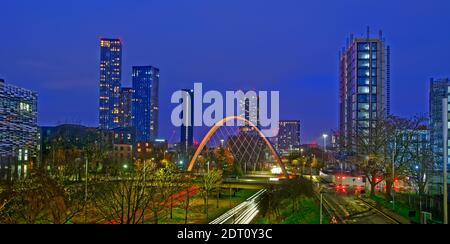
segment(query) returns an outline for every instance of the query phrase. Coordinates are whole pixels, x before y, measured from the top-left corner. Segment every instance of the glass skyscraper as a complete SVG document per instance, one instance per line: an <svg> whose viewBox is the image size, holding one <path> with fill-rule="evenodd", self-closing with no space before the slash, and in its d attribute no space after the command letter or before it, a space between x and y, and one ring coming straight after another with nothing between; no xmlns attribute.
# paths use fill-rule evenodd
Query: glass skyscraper
<svg viewBox="0 0 450 244"><path fill-rule="evenodd" d="M389 66L387 65L389 56L385 44L380 33L380 38L371 38L368 32L367 38L351 38L347 46L340 55L340 139L341 147L353 150L355 136L360 135L370 135L370 128L374 128L376 120L388 113L389 104L390 100L389 95Z"/></svg>
<svg viewBox="0 0 450 244"><path fill-rule="evenodd" d="M100 87L99 110L99 124L101 129L112 129L120 127L120 96L122 65L122 42L118 39L102 39L100 41L101 50L100 57Z"/></svg>
<svg viewBox="0 0 450 244"><path fill-rule="evenodd" d="M158 69L151 66L134 66L132 69L133 96L132 115L133 126L135 127L136 133L136 141L151 141L156 139L158 134L158 115L159 111L158 96L159 78L160 74Z"/></svg>
<svg viewBox="0 0 450 244"><path fill-rule="evenodd" d="M258 127L260 122L259 113L259 98L256 91L252 91L256 94L253 96L246 97L243 99L238 101L239 105L239 107L238 116L239 116L251 122L256 126ZM244 91L245 95L246 94L250 91Z"/></svg>
<svg viewBox="0 0 450 244"><path fill-rule="evenodd" d="M16 176L20 176L27 172L28 163L37 158L38 140L37 113L37 93L29 90L11 85L0 79L0 172L6 170Z"/></svg>
<svg viewBox="0 0 450 244"><path fill-rule="evenodd" d="M124 128L128 128L132 127L132 106L134 90L131 88L121 88L120 97L120 126Z"/></svg>
<svg viewBox="0 0 450 244"><path fill-rule="evenodd" d="M280 120L279 123L279 130L278 135L276 141L277 145L276 146L280 154L287 153L294 150L299 150L300 148L300 121L296 120Z"/></svg>
<svg viewBox="0 0 450 244"><path fill-rule="evenodd" d="M444 151L444 145L443 136L444 124L447 121L443 121L443 99L447 98L448 90L450 86L450 79L430 79L429 107L430 125L429 124L430 136L430 141L431 147L436 157L436 166L442 170L442 166Z"/></svg>
<svg viewBox="0 0 450 244"><path fill-rule="evenodd" d="M194 91L192 90L187 89L183 89L183 101L186 107L182 110L187 112L186 113L182 112L182 116L184 120L185 123L181 126L181 135L180 142L182 149L184 153L188 153L189 149L193 146L194 142L193 132L194 124Z"/></svg>
<svg viewBox="0 0 450 244"><path fill-rule="evenodd" d="M429 101L430 111L430 141L432 150L436 159L434 172L431 176L430 185L430 189L432 193L442 194L445 190L443 182L444 178L443 174L444 172L444 165L446 153L447 153L447 172L448 172L450 159L450 114L450 81L448 78L437 80L431 79L430 84L430 103ZM448 181L448 173L447 174L447 183ZM446 134L443 133L447 130Z"/></svg>
<svg viewBox="0 0 450 244"><path fill-rule="evenodd" d="M155 140L158 138L159 132L159 88L160 70L154 67L151 67L151 94L150 101L151 99L150 106L150 134L151 140Z"/></svg>

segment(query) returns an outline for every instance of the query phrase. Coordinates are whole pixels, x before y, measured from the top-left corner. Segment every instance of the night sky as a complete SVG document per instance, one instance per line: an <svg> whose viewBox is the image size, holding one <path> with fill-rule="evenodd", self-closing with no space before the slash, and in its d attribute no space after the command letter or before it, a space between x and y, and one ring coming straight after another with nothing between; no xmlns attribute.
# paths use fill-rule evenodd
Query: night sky
<svg viewBox="0 0 450 244"><path fill-rule="evenodd" d="M174 90L193 87L193 82L204 82L204 89L231 90L242 89L277 90L281 92L281 119L300 119L302 123L302 142L315 141L325 131L336 128L338 123L338 54L350 33L360 36L366 32L366 26L370 25L374 36L381 28L391 49L392 63L392 113L404 116L426 113L428 109L428 82L431 77L450 77L450 1L426 0L328 0L301 1L297 0L146 0L138 1L68 0L62 1L36 0L1 0L0 5L0 75L8 82L39 92L39 125L53 125L61 123L80 123L90 126L98 126L99 37L120 37L124 42L123 85L131 86L131 65L152 65L161 68L160 95L161 112L160 119L160 136L170 138L174 129L169 123L171 110L170 96ZM198 132L195 139L201 139ZM175 136L179 138L179 128Z"/></svg>

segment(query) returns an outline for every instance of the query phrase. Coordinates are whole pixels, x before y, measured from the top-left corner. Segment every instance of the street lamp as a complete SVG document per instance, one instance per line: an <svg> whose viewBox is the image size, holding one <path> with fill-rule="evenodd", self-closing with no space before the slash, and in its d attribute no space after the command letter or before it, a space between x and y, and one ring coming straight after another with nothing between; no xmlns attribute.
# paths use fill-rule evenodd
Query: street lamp
<svg viewBox="0 0 450 244"><path fill-rule="evenodd" d="M327 134L323 134L322 136L324 141L324 149L326 153L327 151L326 140L328 136Z"/></svg>
<svg viewBox="0 0 450 244"><path fill-rule="evenodd" d="M323 224L323 193L321 190L320 195L320 224Z"/></svg>
<svg viewBox="0 0 450 244"><path fill-rule="evenodd" d="M84 216L84 221L86 225L87 219L87 206L88 184L88 159L86 155L85 162L85 177L86 175L85 184L85 197Z"/></svg>
<svg viewBox="0 0 450 244"><path fill-rule="evenodd" d="M328 135L327 134L323 134L322 136L324 141L324 151L322 156L323 165L325 165L325 155L327 152L327 148L326 141L328 137ZM319 179L320 177L320 169L319 171Z"/></svg>
<svg viewBox="0 0 450 244"><path fill-rule="evenodd" d="M148 160L144 160L143 163L144 164L143 167L143 184L142 189L143 193L145 193L146 179L146 161ZM145 222L145 207L143 208L142 219L142 223L144 226Z"/></svg>

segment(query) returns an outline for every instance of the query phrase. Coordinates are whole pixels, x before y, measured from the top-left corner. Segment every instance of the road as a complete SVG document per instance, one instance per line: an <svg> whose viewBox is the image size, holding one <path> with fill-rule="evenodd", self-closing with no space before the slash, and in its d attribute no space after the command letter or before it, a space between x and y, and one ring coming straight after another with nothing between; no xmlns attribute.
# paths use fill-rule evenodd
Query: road
<svg viewBox="0 0 450 244"><path fill-rule="evenodd" d="M213 221L209 224L250 224L255 217L256 217L259 212L259 205L263 197L267 190L264 189L259 191L244 202L235 207Z"/></svg>
<svg viewBox="0 0 450 244"><path fill-rule="evenodd" d="M341 192L332 191L328 191L323 195L324 197L325 203L330 210L337 219L340 222L344 224L399 224L398 221L389 216L367 203L363 200L355 197L356 196L346 194Z"/></svg>

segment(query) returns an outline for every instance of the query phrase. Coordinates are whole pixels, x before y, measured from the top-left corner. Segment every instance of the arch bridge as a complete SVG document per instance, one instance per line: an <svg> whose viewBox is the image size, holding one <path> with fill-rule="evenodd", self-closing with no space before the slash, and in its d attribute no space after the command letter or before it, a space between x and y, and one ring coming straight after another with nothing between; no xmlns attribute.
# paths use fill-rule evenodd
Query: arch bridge
<svg viewBox="0 0 450 244"><path fill-rule="evenodd" d="M210 129L201 142L199 146L195 152L188 165L187 170L188 172L192 172L197 162L199 157L211 139L216 133L219 129L225 126L227 122L234 121L241 121L243 122L255 131L256 131L258 136L264 141L275 160L277 165L281 168L282 172L286 178L289 178L288 173L280 157L270 142L257 126L250 121L240 116L233 116L222 119L218 122Z"/></svg>

